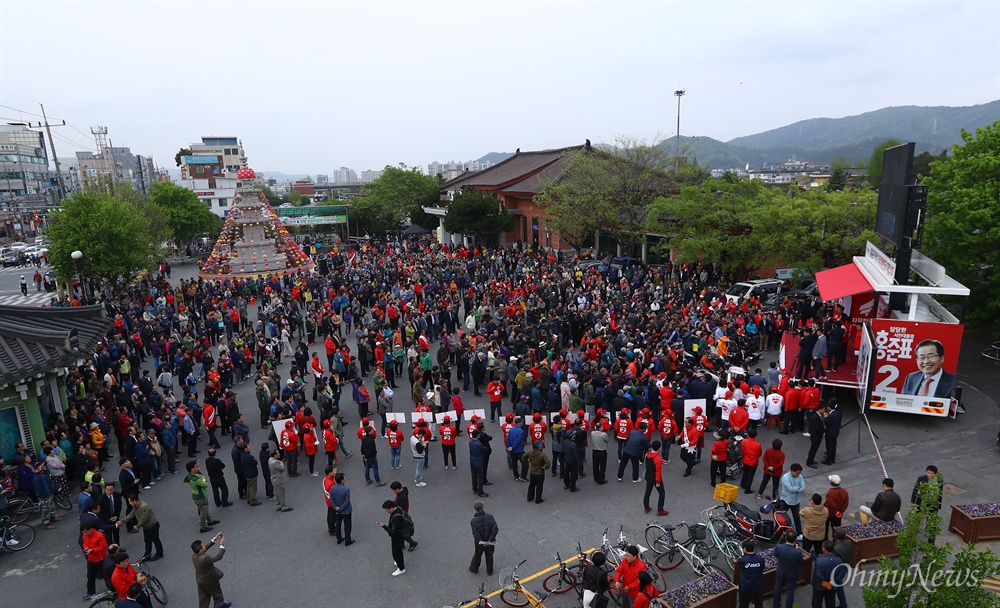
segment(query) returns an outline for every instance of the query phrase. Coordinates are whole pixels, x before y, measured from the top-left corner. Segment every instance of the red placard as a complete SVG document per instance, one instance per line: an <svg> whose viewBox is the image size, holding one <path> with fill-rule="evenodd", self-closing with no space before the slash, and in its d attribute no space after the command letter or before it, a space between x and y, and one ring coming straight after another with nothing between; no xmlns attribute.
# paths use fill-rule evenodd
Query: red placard
<svg viewBox="0 0 1000 608"><path fill-rule="evenodd" d="M947 416L956 381L955 374L964 325L889 319L874 319L872 325L877 354L871 408L935 416Z"/></svg>

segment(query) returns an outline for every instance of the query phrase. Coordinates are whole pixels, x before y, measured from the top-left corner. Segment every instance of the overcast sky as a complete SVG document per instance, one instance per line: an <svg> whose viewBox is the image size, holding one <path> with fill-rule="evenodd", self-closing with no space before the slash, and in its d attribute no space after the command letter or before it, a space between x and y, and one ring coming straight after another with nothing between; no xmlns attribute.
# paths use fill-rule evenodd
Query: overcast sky
<svg viewBox="0 0 1000 608"><path fill-rule="evenodd" d="M240 136L252 168L290 173L328 173L342 165L363 171L401 162L425 167L430 161L470 160L492 151L532 150L611 141L619 134L649 138L676 134L676 89L687 89L681 108L681 133L727 140L815 117L842 117L890 106L976 105L1000 98L1000 2L650 2L646 3L522 2L120 2L0 2L0 101L3 120L34 119L42 101L50 118L65 119L72 127L56 128L59 157L94 146L89 127L107 125L112 142L152 156L159 166L173 167L175 151L207 134Z"/></svg>

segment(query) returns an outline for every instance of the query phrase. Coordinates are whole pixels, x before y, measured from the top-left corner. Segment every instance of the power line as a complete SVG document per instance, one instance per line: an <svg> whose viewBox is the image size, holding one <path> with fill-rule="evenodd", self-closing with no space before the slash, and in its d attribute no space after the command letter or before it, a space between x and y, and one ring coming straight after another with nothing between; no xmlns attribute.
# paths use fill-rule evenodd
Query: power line
<svg viewBox="0 0 1000 608"><path fill-rule="evenodd" d="M21 114L26 114L30 116L42 118L43 115L30 112L6 105L0 104L0 108L1 107L17 112Z"/></svg>

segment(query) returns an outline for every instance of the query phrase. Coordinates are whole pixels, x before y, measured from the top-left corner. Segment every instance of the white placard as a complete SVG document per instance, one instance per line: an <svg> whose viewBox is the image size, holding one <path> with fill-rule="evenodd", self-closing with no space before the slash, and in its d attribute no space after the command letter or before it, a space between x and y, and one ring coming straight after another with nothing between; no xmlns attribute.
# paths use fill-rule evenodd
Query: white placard
<svg viewBox="0 0 1000 608"><path fill-rule="evenodd" d="M402 425L406 424L406 413L397 413L387 412L385 415L388 422L396 421L398 425Z"/></svg>
<svg viewBox="0 0 1000 608"><path fill-rule="evenodd" d="M706 412L707 403L706 399L684 399L684 415L685 419L694 416L693 408L697 406L702 408L702 414ZM678 424L683 424L683 421L678 421Z"/></svg>
<svg viewBox="0 0 1000 608"><path fill-rule="evenodd" d="M480 420L484 419L486 414L485 409L466 409L464 412L464 419L471 422L473 414L474 415L478 416Z"/></svg>
<svg viewBox="0 0 1000 608"><path fill-rule="evenodd" d="M441 412L436 415L436 422L439 424L443 424L443 417L448 416L450 422L458 422L459 420L458 416L456 411L452 410L451 411Z"/></svg>
<svg viewBox="0 0 1000 608"><path fill-rule="evenodd" d="M430 424L434 422L434 414L431 412L427 412L415 411L411 413L411 422L415 425L419 420L423 420Z"/></svg>
<svg viewBox="0 0 1000 608"><path fill-rule="evenodd" d="M734 375L746 376L746 372L743 367L732 366L727 370L731 380Z"/></svg>

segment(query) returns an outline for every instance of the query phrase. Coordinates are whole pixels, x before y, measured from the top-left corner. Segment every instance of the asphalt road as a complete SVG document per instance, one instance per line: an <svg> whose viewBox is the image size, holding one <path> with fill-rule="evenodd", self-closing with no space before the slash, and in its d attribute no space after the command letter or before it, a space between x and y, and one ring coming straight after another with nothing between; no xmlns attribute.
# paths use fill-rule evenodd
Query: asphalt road
<svg viewBox="0 0 1000 608"><path fill-rule="evenodd" d="M347 549L326 533L321 477L304 476L288 480L288 501L295 511L279 514L271 501L255 508L242 503L212 512L222 522L215 529L226 534L227 555L218 565L226 573L222 583L226 598L241 607L278 605L441 608L474 598L482 581L489 592L497 589L497 578L468 572L473 545L469 524L474 509L465 437L459 441L459 470L443 470L439 444L431 444L431 467L424 472L425 488L413 487L414 460L404 453L401 471L389 470L387 444L379 440L379 462L383 481L399 480L409 487L418 548L406 554L407 574L394 578L388 537L375 523L387 521L380 502L393 496L387 487L365 486L360 455L339 461L353 495L355 544ZM631 541L641 541L646 524L655 519L642 513L642 484L623 483L594 484L590 475L580 481L581 492L569 494L558 480L547 476L544 505L525 502L525 489L496 457L490 464L487 510L495 515L500 527L495 572L524 560L522 578L555 564L554 554L573 555L578 542L585 548L598 546L606 527L614 537L622 524ZM997 428L996 368L987 368L963 349L960 377L975 388L965 392L966 413L955 421L878 412L869 417L885 467L905 499L926 464L937 463L949 484L943 512L946 520L950 504L1000 500L1000 455L995 445ZM20 553L0 556L0 607L79 607L85 587L85 562L78 548L75 509L51 532L39 526L35 544ZM152 570L168 588L171 606L195 606L197 601L189 545L196 538L207 540L214 532L200 536L196 512L182 474L167 476L141 496L156 510L167 558L152 564ZM805 472L808 490L826 494L828 474L838 473L851 496L852 511L875 496L884 473L869 430L853 421L842 431L837 465ZM690 478L682 478L676 453L664 473L669 514L664 522L695 521L703 508L713 505L706 460ZM786 435L787 462L804 461L809 439ZM243 412L257 412L250 382L236 389ZM141 534L123 534L123 543L134 557L142 554ZM671 586L694 579L690 569L682 565L667 578ZM550 608L579 606L572 593L545 601ZM342 403L351 429L359 424L348 393ZM194 276L194 265L175 265L173 280ZM397 411L410 411L405 388L397 393ZM486 407L485 399L463 394L467 407ZM256 452L266 432L253 427L250 435ZM851 605L862 605L859 589L848 589ZM944 532L940 540L961 547L960 537ZM855 417L857 407L845 404L845 422ZM527 584L530 590L541 591L541 576ZM227 466L231 440L221 439ZM800 587L798 601L803 606L810 590ZM357 451L358 440L349 434L347 448ZM774 430L761 432L764 443L776 436ZM740 501L753 506L753 496L741 496ZM495 437L503 436L498 426L489 426ZM840 395L842 403L853 401L848 393ZM109 466L109 474L116 478L118 469ZM230 488L235 495L235 478L230 477ZM1000 543L985 544L997 552ZM287 362L278 369L287 374Z"/></svg>

